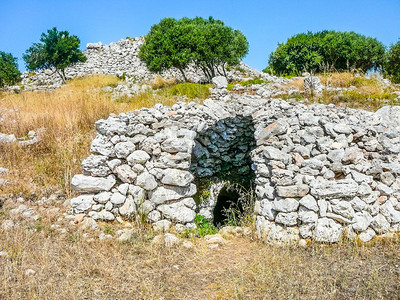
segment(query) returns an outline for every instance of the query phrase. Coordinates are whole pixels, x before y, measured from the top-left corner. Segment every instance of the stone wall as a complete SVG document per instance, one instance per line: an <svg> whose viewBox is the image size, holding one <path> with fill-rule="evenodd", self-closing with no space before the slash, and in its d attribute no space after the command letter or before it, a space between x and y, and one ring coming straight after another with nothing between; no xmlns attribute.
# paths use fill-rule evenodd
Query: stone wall
<svg viewBox="0 0 400 300"><path fill-rule="evenodd" d="M386 107L375 113L320 104L306 105L299 103L291 104L279 99L265 99L259 96L230 94L218 100L206 99L203 105L192 103L178 103L170 107L160 105L114 116L96 122L97 135L91 146L92 155L82 162L83 174L75 175L72 181L73 189L83 194L71 200L74 213L84 213L97 220L113 220L118 217L130 218L143 213L157 226L168 226L172 223L180 230L195 226L193 220L197 211L212 220L219 192L224 187L224 180L239 178L253 180L257 200L255 206L257 234L260 238L267 241L294 241L300 238L310 238L320 242L338 242L343 235L354 236L358 234L361 240L367 241L376 236L399 230L400 218L400 165L399 161L400 143L398 116L397 108ZM205 186L200 182L208 179L211 198L199 203Z"/></svg>
<svg viewBox="0 0 400 300"><path fill-rule="evenodd" d="M101 74L114 75L130 77L139 82L151 81L158 75L149 71L144 63L138 57L140 48L144 41L144 37L130 39L125 39L105 45L100 42L87 44L87 49L82 52L87 57L87 61L83 63L78 63L70 67L66 68L66 77L69 79L77 77L82 77L94 74ZM58 74L51 70L45 70L30 74L26 71L22 76L22 84L25 90L56 88L61 86L62 81ZM227 75L230 80L241 80L246 77L252 78L259 77L269 80L275 78L274 77L251 68L242 62L238 67L227 72ZM201 71L190 65L185 71L187 78L193 82L204 82L206 79ZM183 80L181 73L176 69L173 68L159 75L166 79L171 78L175 78L179 81Z"/></svg>

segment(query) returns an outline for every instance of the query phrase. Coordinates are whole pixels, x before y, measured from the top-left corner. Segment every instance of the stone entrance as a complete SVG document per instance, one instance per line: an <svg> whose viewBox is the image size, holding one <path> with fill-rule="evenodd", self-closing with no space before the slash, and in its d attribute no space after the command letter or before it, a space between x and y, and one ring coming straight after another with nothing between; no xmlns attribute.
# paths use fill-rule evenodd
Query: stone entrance
<svg viewBox="0 0 400 300"><path fill-rule="evenodd" d="M205 217L216 225L222 225L226 223L226 210L233 204L239 205L238 201L239 199L238 190L233 188L234 184L248 188L254 184L255 173L252 169L252 160L250 154L255 147L254 132L255 131L252 118L239 115L233 118L227 118L219 121L213 126L204 131L199 132L195 140L195 146L193 150L190 169L196 178L194 182L197 187L197 193L194 197L198 205L197 212Z"/></svg>

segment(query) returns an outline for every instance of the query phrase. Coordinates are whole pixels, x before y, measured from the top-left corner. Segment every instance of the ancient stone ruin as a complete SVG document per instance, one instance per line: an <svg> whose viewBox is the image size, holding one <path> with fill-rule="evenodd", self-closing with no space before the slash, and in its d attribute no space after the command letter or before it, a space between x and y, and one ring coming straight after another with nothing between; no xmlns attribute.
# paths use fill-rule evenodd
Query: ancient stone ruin
<svg viewBox="0 0 400 300"><path fill-rule="evenodd" d="M290 242L302 238L331 243L339 241L343 235L358 235L361 240L368 241L375 236L400 229L400 143L398 109L394 107L385 107L376 113L319 104L289 103L279 99L270 99L253 95L227 94L221 89L213 92L214 98L205 100L203 104L179 102L171 107L161 105L112 116L96 122L97 135L91 146L92 155L82 162L83 174L73 176L72 187L82 195L71 200L74 214L84 213L96 220L112 221L120 217L129 219L142 214L157 227L166 229L172 224L179 231L194 227L193 221L197 212L212 221L222 223L221 210L239 197L225 188L229 180L254 189L257 236L266 241Z"/></svg>
<svg viewBox="0 0 400 300"><path fill-rule="evenodd" d="M83 63L78 63L66 68L65 72L67 79L69 79L97 74L116 75L134 82L153 81L158 75L149 71L144 62L140 60L139 55L140 48L144 42L144 37L129 39L125 39L105 45L100 42L96 43L87 43L87 49L82 52L86 56L87 61ZM61 87L62 83L62 78L53 70L47 69L32 73L24 72L22 75L22 85L25 90L31 90L52 89ZM252 78L259 77L268 80L278 78L254 69L241 62L239 66L230 70L226 74L229 80L234 80L239 81L245 78ZM207 80L201 70L197 69L194 65L189 65L185 70L186 77L192 82L203 82ZM174 78L181 82L183 79L181 72L174 68L172 68L160 74L164 79ZM20 88L17 86L11 88Z"/></svg>

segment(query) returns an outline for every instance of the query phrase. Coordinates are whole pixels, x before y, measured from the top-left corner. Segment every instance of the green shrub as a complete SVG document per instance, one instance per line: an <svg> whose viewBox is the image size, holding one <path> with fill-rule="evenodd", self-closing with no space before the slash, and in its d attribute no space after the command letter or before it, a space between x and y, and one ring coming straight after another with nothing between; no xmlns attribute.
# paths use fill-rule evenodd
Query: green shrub
<svg viewBox="0 0 400 300"><path fill-rule="evenodd" d="M385 72L388 77L395 83L400 83L400 40L394 45L392 45L387 53L387 58L385 66Z"/></svg>
<svg viewBox="0 0 400 300"><path fill-rule="evenodd" d="M310 32L295 35L288 39L286 43L279 44L276 50L269 57L269 66L264 70L267 72L280 75L287 74L294 74L298 75L305 71L313 73L317 73L334 70L339 71L345 71L357 69L366 72L372 68L377 69L381 67L385 59L385 48L383 44L374 38L365 36L354 32L321 31L314 33Z"/></svg>
<svg viewBox="0 0 400 300"><path fill-rule="evenodd" d="M191 99L197 98L201 99L205 99L210 96L210 92L209 89L212 85L205 85L193 83L180 83L169 88L169 92L174 96L178 95L181 96L185 96Z"/></svg>
<svg viewBox="0 0 400 300"><path fill-rule="evenodd" d="M18 68L17 62L17 58L13 57L11 53L7 53L0 51L0 87L3 87L5 85L12 85L16 83L20 80L20 76L21 74Z"/></svg>

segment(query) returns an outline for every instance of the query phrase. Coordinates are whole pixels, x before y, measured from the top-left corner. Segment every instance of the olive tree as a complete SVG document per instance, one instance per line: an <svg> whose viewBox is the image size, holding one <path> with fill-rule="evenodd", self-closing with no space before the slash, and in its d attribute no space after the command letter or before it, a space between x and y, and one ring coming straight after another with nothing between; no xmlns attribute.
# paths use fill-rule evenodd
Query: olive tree
<svg viewBox="0 0 400 300"><path fill-rule="evenodd" d="M225 25L222 21L211 18L207 19L198 17L193 19L183 18L178 20L171 18L166 18L160 21L160 23L153 25L140 50L139 56L146 64L150 71L157 72L161 72L174 67L179 70L186 81L187 79L184 70L189 64L194 63L198 68L202 70L209 81L217 74L226 75L225 70L226 65L237 65L240 61L248 52L248 43L246 38L239 30L235 30Z"/></svg>
<svg viewBox="0 0 400 300"><path fill-rule="evenodd" d="M0 87L4 87L6 85L12 85L16 83L20 80L20 76L21 74L19 70L18 69L17 58L16 58L10 53L6 53L2 51L0 51Z"/></svg>
<svg viewBox="0 0 400 300"><path fill-rule="evenodd" d="M295 35L288 39L286 43L279 44L277 48L270 56L268 70L276 74L290 74L297 75L304 71L313 73L327 71L343 71L358 70L365 72L371 69L380 69L384 62L385 52L385 48L383 44L374 38L365 36L354 32L321 31L316 33L309 32Z"/></svg>
<svg viewBox="0 0 400 300"><path fill-rule="evenodd" d="M391 46L387 53L385 67L385 72L388 77L395 83L400 83L400 39L397 43Z"/></svg>
<svg viewBox="0 0 400 300"><path fill-rule="evenodd" d="M70 35L68 31L58 31L56 27L54 27L41 35L40 43L35 43L27 50L23 56L27 69L33 71L44 69L52 69L59 74L63 81L66 81L65 69L74 63L87 61L83 53L79 50L80 42L79 38L74 35Z"/></svg>

